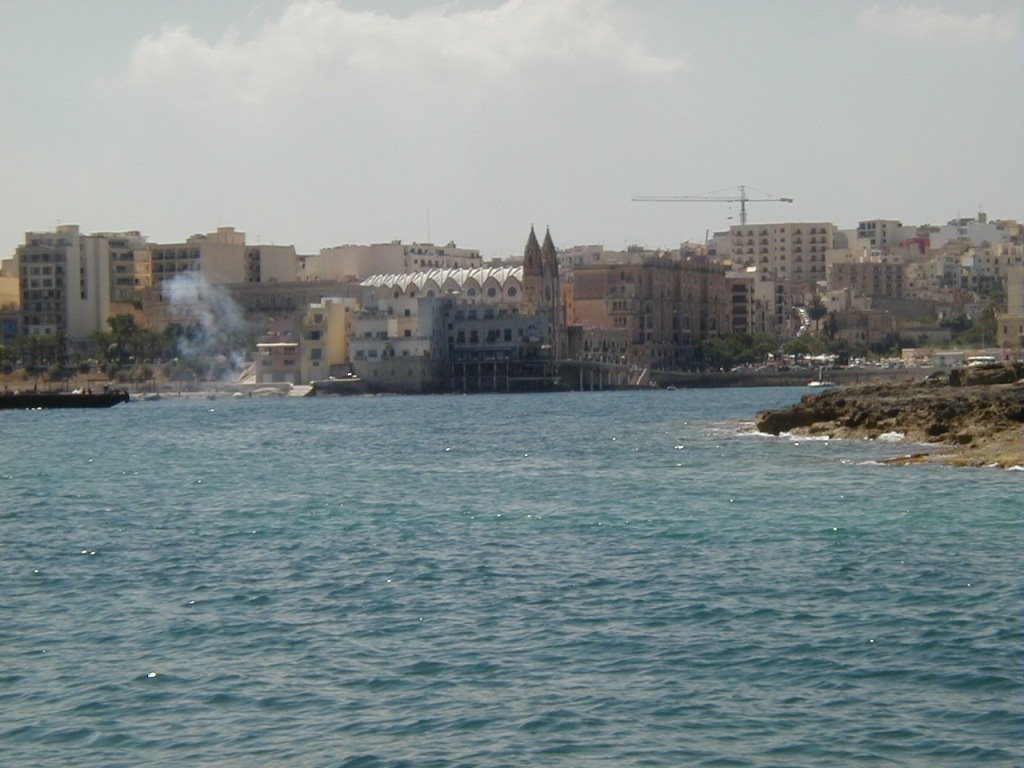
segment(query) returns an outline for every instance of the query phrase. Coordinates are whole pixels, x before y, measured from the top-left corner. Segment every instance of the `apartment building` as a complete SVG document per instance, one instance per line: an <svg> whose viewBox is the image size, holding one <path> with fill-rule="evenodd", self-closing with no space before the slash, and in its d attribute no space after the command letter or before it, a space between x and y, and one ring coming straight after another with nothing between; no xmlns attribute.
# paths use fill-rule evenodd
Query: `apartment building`
<svg viewBox="0 0 1024 768"><path fill-rule="evenodd" d="M349 355L353 371L372 389L411 393L441 391L447 379L447 359L445 354L443 313L445 300L436 289L403 282L409 275L381 275L364 280L364 298L352 318L352 334L349 344Z"/></svg>
<svg viewBox="0 0 1024 768"><path fill-rule="evenodd" d="M785 328L785 294L783 286L771 279L768 273L755 267L748 267L741 270L732 270L726 273L730 327L730 332L741 333L779 335Z"/></svg>
<svg viewBox="0 0 1024 768"><path fill-rule="evenodd" d="M905 297L904 282L904 265L900 263L886 262L878 260L851 262L838 262L830 265L828 273L828 290L833 291L851 290L864 296L891 299L901 299Z"/></svg>
<svg viewBox="0 0 1024 768"><path fill-rule="evenodd" d="M298 323L289 318L280 318L270 323L256 343L255 369L255 381L259 384L281 383L298 384L301 380L301 350Z"/></svg>
<svg viewBox="0 0 1024 768"><path fill-rule="evenodd" d="M300 380L304 383L328 378L331 374L331 368L348 363L350 339L354 333L353 320L359 304L354 298L326 297L320 301L309 305L302 322L301 368Z"/></svg>
<svg viewBox="0 0 1024 768"><path fill-rule="evenodd" d="M573 274L572 317L586 329L623 332L626 338L628 363L649 367L672 369L684 367L690 362L694 346L701 340L728 333L732 322L725 269L704 258L684 261L653 257L641 264L595 265L575 269Z"/></svg>
<svg viewBox="0 0 1024 768"><path fill-rule="evenodd" d="M835 225L827 222L792 222L755 225L736 225L730 228L728 249L734 265L756 266L771 273L774 279L785 282L795 289L806 288L813 289L815 283L826 279L826 255L832 249L836 230Z"/></svg>
<svg viewBox="0 0 1024 768"><path fill-rule="evenodd" d="M146 242L139 232L81 234L77 225L61 225L51 232L27 232L24 244L18 247L15 257L18 270L22 332L31 335L63 334L71 341L84 341L99 331L108 331L107 321L115 305L132 299L135 282L135 261L145 252Z"/></svg>
<svg viewBox="0 0 1024 768"><path fill-rule="evenodd" d="M859 222L856 231L857 237L867 241L873 250L885 250L896 245L908 236L908 230L900 221L884 219L873 219Z"/></svg>
<svg viewBox="0 0 1024 768"><path fill-rule="evenodd" d="M263 284L281 282L293 282L298 279L299 261L293 246L246 244L245 233L237 231L232 227L219 227L214 233L193 235L183 243L163 244L150 244L147 255L148 267L144 266L138 270L137 282L140 288L149 287L160 289L163 283L181 273L198 272L209 284Z"/></svg>

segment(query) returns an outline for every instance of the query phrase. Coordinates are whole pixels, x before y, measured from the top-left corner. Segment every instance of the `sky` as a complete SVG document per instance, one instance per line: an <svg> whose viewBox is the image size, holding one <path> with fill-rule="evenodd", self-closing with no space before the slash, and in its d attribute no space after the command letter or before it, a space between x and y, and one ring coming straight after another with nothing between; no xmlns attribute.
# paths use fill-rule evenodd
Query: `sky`
<svg viewBox="0 0 1024 768"><path fill-rule="evenodd" d="M1024 33L1020 0L492 0L488 2L404 0L0 0L0 257L10 256L27 232L78 223L85 232L139 230L153 242L180 242L193 234L233 225L251 242L294 244L301 254L345 243L454 241L489 258L521 254L531 225L549 228L556 245L671 248L739 222L739 204L726 202L642 203L635 195L735 196L744 184L750 197L793 198L794 203L748 202L748 221L830 221L845 229L869 217L938 224L984 210L990 217L1024 219Z"/></svg>

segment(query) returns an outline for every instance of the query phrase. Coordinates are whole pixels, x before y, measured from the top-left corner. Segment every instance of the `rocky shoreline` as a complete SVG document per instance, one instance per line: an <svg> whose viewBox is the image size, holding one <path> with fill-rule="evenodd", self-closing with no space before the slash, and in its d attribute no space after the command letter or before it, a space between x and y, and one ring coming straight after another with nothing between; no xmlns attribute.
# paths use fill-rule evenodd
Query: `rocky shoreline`
<svg viewBox="0 0 1024 768"><path fill-rule="evenodd" d="M900 385L868 385L833 389L803 397L799 403L789 408L759 412L755 421L759 431L771 434L791 433L844 439L893 439L903 443L932 444L936 449L906 454L890 459L891 463L937 462L962 466L995 466L1007 468L1024 464L1024 365L1016 363L955 370L946 375L934 375L921 383Z"/></svg>

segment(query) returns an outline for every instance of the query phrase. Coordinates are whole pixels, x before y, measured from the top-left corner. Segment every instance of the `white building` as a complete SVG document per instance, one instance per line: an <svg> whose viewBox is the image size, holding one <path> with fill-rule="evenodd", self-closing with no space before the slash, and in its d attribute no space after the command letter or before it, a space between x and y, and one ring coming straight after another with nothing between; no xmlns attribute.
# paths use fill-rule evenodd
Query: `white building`
<svg viewBox="0 0 1024 768"><path fill-rule="evenodd" d="M871 249L884 250L896 245L905 238L908 228L904 227L900 221L883 219L874 219L859 222L856 232L857 237L868 242Z"/></svg>
<svg viewBox="0 0 1024 768"><path fill-rule="evenodd" d="M984 243L998 243L1009 239L1010 235L1006 228L1006 222L989 222L983 213L976 219L958 219L952 220L946 225L929 228L930 247L935 248L941 248L948 243L955 240L965 240L974 246L980 246Z"/></svg>
<svg viewBox="0 0 1024 768"><path fill-rule="evenodd" d="M354 332L349 346L353 369L369 386L395 391L432 391L451 388L453 365L463 370L478 365L489 366L492 373L502 366L512 366L552 343L549 312L531 305L524 281L524 266L506 266L465 269L441 269L423 273L376 275L364 280L363 306L354 316Z"/></svg>

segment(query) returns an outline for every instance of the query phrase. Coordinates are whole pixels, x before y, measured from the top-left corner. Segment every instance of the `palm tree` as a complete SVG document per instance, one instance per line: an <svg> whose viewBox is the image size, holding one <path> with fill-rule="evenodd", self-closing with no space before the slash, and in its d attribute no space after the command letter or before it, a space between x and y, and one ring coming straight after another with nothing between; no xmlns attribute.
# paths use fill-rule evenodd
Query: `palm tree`
<svg viewBox="0 0 1024 768"><path fill-rule="evenodd" d="M828 310L820 296L815 295L808 309L808 315L810 319L814 320L815 324L815 333L817 334L819 330L819 321L828 314Z"/></svg>

